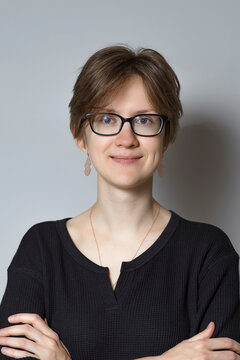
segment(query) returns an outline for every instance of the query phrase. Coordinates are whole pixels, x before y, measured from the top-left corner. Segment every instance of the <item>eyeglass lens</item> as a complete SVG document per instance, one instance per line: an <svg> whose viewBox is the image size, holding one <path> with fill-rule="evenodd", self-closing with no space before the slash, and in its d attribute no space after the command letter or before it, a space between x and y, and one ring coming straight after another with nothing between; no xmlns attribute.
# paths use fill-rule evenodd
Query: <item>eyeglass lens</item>
<svg viewBox="0 0 240 360"><path fill-rule="evenodd" d="M93 128L97 133L104 135L108 135L118 133L120 129L122 122L119 116L106 113L104 114L96 113L89 116L90 121ZM163 119L158 115L143 114L143 115L134 117L132 122L133 128L136 133L140 135L154 135L158 133L162 126Z"/></svg>

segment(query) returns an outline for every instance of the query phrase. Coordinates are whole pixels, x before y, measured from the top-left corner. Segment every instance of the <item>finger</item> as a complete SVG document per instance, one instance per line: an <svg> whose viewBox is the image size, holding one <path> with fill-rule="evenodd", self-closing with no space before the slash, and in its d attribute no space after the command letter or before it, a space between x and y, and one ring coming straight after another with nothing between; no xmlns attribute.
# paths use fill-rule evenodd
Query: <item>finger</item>
<svg viewBox="0 0 240 360"><path fill-rule="evenodd" d="M219 351L215 353L213 352L211 355L211 359L215 360L224 359L231 359L240 360L240 356L236 354L233 353L232 351ZM235 357L234 356L235 354Z"/></svg>
<svg viewBox="0 0 240 360"><path fill-rule="evenodd" d="M34 328L38 330L48 337L52 338L54 340L58 341L59 339L58 334L52 330L40 316L40 315L33 313L17 313L19 314L15 314L11 320L9 318L9 322L14 322L21 323L19 322L31 324Z"/></svg>
<svg viewBox="0 0 240 360"><path fill-rule="evenodd" d="M40 349L39 345L32 341L28 339L23 338L5 337L1 337L0 340L0 345L4 345L4 347L16 348L18 349L11 349L11 351L16 350L18 351L20 349L31 352L31 353L36 354L40 353Z"/></svg>
<svg viewBox="0 0 240 360"><path fill-rule="evenodd" d="M68 350L61 340L60 341L60 342L64 348L70 358L71 358L71 356Z"/></svg>
<svg viewBox="0 0 240 360"><path fill-rule="evenodd" d="M214 331L215 327L215 324L212 320L209 324L210 326L209 328L207 327L202 331L199 333L188 339L186 340L189 341L194 341L208 337L211 337Z"/></svg>
<svg viewBox="0 0 240 360"><path fill-rule="evenodd" d="M240 355L240 343L236 341L233 339L227 337L223 337L221 338L216 338L208 339L204 340L207 342L207 347L209 350L226 349L234 351L235 353Z"/></svg>
<svg viewBox="0 0 240 360"><path fill-rule="evenodd" d="M33 357L39 359L41 359L40 358L29 352L25 351L18 350L10 348L5 347L1 349L1 352L6 356L8 356L12 358L21 359L28 356L29 357Z"/></svg>
<svg viewBox="0 0 240 360"><path fill-rule="evenodd" d="M19 325L13 325L9 327L4 328L0 330L0 340L1 338L1 337L14 336L24 335L25 336L29 339L34 341L40 344L43 344L45 337L45 335L40 331L35 328L29 324L23 324Z"/></svg>

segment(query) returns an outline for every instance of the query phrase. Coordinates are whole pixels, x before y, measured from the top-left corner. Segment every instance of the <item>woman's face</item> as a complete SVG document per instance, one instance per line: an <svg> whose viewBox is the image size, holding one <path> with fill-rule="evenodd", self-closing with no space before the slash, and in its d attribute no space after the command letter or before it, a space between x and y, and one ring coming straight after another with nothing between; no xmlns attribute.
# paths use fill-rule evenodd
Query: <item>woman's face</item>
<svg viewBox="0 0 240 360"><path fill-rule="evenodd" d="M130 188L143 183L151 177L161 160L163 153L166 149L163 148L163 142L165 129L165 125L160 134L152 137L143 137L134 134L128 122L124 124L120 133L112 136L103 136L95 134L91 129L89 124L85 127L86 143L81 139L75 140L77 144L87 155L88 152L94 167L100 176L108 182L120 187ZM148 98L141 76L135 75L128 79L109 103L107 109L124 117L130 117L140 113L158 113ZM112 157L119 157L121 156L132 156L141 158L134 162L129 164L116 162ZM105 107L98 112L107 112Z"/></svg>

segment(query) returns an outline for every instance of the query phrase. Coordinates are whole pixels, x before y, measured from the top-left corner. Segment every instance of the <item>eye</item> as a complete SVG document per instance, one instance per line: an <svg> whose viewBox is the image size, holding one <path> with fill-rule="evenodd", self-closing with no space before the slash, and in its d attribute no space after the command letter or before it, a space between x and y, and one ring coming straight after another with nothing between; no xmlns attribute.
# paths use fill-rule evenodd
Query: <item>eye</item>
<svg viewBox="0 0 240 360"><path fill-rule="evenodd" d="M105 123L108 123L112 121L112 118L111 120L110 116L105 115L101 117L100 120Z"/></svg>
<svg viewBox="0 0 240 360"><path fill-rule="evenodd" d="M95 114L94 121L97 123L105 124L109 124L112 120L112 119L109 115L105 115L97 114L96 116Z"/></svg>
<svg viewBox="0 0 240 360"><path fill-rule="evenodd" d="M120 120L113 115L109 115L107 114L105 115L99 114L95 117L95 121L97 121L99 123L105 124L109 124L115 122Z"/></svg>
<svg viewBox="0 0 240 360"><path fill-rule="evenodd" d="M135 119L135 120L140 122L141 126L142 125L148 124L152 122L152 118L149 116L150 117L146 116L137 116Z"/></svg>

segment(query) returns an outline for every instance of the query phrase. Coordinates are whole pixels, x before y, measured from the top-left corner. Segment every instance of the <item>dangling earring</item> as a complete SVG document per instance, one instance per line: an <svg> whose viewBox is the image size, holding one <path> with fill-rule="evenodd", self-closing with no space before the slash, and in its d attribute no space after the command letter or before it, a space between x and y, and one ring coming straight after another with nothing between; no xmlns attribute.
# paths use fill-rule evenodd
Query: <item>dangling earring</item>
<svg viewBox="0 0 240 360"><path fill-rule="evenodd" d="M157 170L158 174L160 177L164 177L165 173L165 164L163 158L162 159L158 166Z"/></svg>
<svg viewBox="0 0 240 360"><path fill-rule="evenodd" d="M84 172L86 176L90 176L89 175L91 171L91 161L89 155L89 153L86 161L85 164Z"/></svg>

